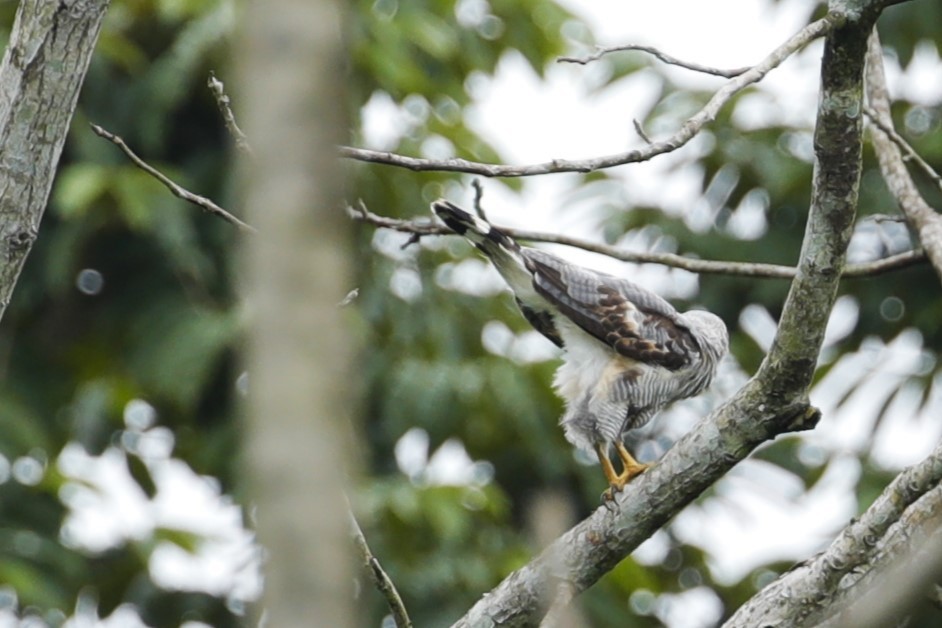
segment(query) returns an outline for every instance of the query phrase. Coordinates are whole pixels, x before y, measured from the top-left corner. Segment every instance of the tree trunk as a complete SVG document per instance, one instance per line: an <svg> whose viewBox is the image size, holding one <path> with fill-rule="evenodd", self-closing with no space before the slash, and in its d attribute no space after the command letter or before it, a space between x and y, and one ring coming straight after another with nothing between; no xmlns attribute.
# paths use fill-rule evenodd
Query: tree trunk
<svg viewBox="0 0 942 628"><path fill-rule="evenodd" d="M0 212L0 319L5 311L25 261L37 235L80 90L100 31L108 0L75 0L52 2L37 0L24 0L19 6L9 42L0 69Z"/></svg>
<svg viewBox="0 0 942 628"><path fill-rule="evenodd" d="M352 626L353 579L347 509L343 493L345 452L354 450L341 437L351 415L347 396L351 350L338 303L350 289L347 237L350 223L340 208L342 171L335 154L344 129L342 18L345 0L258 0L248 4L241 50L241 91L236 101L245 108L245 127L254 153L241 170L248 184L244 203L259 234L250 239L248 251L249 311L253 317L249 356L250 393L246 476L255 510L260 541L266 552L264 611L268 626Z"/></svg>

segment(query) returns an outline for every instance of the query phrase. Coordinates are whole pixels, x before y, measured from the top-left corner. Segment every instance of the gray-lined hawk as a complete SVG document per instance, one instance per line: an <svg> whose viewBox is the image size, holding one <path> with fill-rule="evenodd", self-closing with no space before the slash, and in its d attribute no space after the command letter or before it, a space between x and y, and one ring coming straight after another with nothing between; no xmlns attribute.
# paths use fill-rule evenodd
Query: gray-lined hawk
<svg viewBox="0 0 942 628"><path fill-rule="evenodd" d="M500 230L445 200L434 201L432 209L450 229L467 238L490 259L513 291L523 315L541 333L564 350L564 362L556 373L554 386L567 405L561 421L567 439L576 446L596 453L610 487L607 498L648 467L636 461L622 441L626 432L646 424L661 408L676 400L692 396L707 388L728 348L728 332L722 320L712 313L698 310L680 313L661 297L626 280L571 264L547 252L522 246ZM622 463L622 472L616 472L608 455L613 446Z"/></svg>

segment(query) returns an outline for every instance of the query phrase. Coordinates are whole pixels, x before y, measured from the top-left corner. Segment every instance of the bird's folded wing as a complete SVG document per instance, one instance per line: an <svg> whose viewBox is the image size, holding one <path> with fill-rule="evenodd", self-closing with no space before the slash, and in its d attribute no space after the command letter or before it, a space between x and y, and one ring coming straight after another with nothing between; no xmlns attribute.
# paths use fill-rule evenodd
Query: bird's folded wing
<svg viewBox="0 0 942 628"><path fill-rule="evenodd" d="M583 330L610 346L621 355L645 363L675 370L690 364L699 351L697 343L672 306L655 294L627 281L570 264L552 255L533 249L524 249L523 254L532 276L535 290Z"/></svg>

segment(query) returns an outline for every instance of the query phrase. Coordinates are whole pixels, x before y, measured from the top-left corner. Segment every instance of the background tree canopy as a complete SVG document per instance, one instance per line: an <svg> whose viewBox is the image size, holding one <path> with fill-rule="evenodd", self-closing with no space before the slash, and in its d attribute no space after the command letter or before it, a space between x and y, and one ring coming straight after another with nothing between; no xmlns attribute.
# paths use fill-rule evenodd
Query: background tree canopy
<svg viewBox="0 0 942 628"><path fill-rule="evenodd" d="M214 626L237 624L260 587L240 480L238 401L248 387L238 360L247 323L234 280L238 231L176 198L88 129L88 121L103 125L178 182L229 207L237 206L227 134L205 79L231 74L231 42L241 9L233 0L115 0L109 9L40 233L0 330L0 613L60 624L70 615L95 614L126 622L134 612L151 627L201 621ZM549 386L558 356L524 321L485 263L459 238L410 235L356 223L357 297L348 311L361 352L361 476L350 499L372 549L396 584L417 627L448 625L564 528L595 510L603 485L595 464L574 453L555 424L563 408ZM866 509L902 466L921 460L939 439L942 291L930 265L925 263L844 282L810 400L824 412L816 432L781 438L762 448L578 599L587 625L702 626L718 624L795 561L822 549L850 517ZM483 181L481 204L495 222L580 235L631 251L673 252L704 259L795 265L811 196L814 95L792 116L761 83L736 95L690 149L662 157L655 188L689 185L689 198L640 193L639 164L584 174ZM592 53L593 31L575 1L356 0L349 40L350 145L425 157L507 163L516 137L491 137L481 101L504 64L515 64L541 79L557 69L557 56ZM788 289L788 281L690 273L649 265L625 265L560 247L559 254L638 279L685 307L700 305L723 316L732 334L732 358L709 394L671 410L638 438L642 459L654 459L757 369L766 353ZM722 82L695 80L641 53L619 53L573 69L573 87L601 100L639 79L657 84L648 108L627 109L619 128L634 115L653 138L668 134L706 102ZM350 162L349 200L387 218L427 218L429 201L445 195L472 204L472 176ZM850 262L871 261L916 247L867 147ZM903 71L939 78L942 7L928 1L889 8L878 23L883 43ZM942 165L939 94L907 87L894 92L893 117L902 136L937 171ZM358 589L365 625L379 625L389 611L364 574ZM795 544L745 533L792 512ZM795 6L805 24L825 12L814 2L783 0L776 7ZM920 190L934 208L942 201L937 183L917 176ZM811 48L795 61L820 59L820 48ZM2 19L8 31L14 7L4 5ZM817 82L817 65L797 65Z"/></svg>

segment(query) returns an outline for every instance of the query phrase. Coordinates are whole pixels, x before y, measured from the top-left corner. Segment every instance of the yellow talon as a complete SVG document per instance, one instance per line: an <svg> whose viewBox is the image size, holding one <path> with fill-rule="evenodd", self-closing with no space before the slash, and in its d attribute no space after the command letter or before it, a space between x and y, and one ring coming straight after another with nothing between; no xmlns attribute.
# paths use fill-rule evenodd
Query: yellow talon
<svg viewBox="0 0 942 628"><path fill-rule="evenodd" d="M602 500L607 501L613 501L615 493L621 491L628 482L648 469L651 465L638 462L621 442L616 442L615 447L622 464L622 473L616 473L603 444L596 444L596 452L604 474L609 484L609 488L603 493Z"/></svg>

